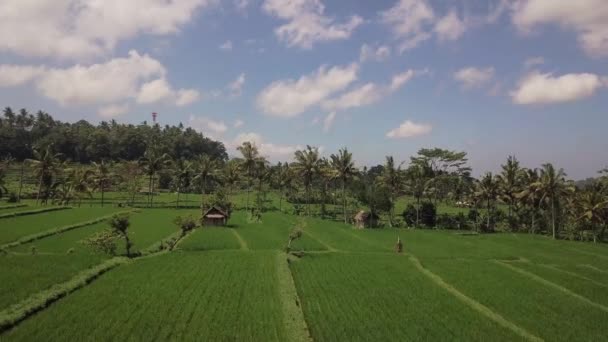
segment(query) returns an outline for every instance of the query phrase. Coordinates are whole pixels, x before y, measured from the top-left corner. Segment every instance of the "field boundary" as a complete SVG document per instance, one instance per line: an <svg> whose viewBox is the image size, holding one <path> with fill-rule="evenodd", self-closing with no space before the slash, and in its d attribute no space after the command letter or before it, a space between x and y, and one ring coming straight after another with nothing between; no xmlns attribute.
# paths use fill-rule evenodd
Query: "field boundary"
<svg viewBox="0 0 608 342"><path fill-rule="evenodd" d="M277 264L277 274L278 280L279 296L282 306L284 329L286 336L286 340L291 341L313 341L304 316L293 277L289 266L287 254L280 252L276 256Z"/></svg>
<svg viewBox="0 0 608 342"><path fill-rule="evenodd" d="M1 214L0 215L0 219L11 218L15 217L31 215L38 214L46 212L57 211L61 210L72 209L72 207L70 206L59 206L57 207L43 208L37 209L12 212Z"/></svg>
<svg viewBox="0 0 608 342"><path fill-rule="evenodd" d="M558 272L570 275L570 276L584 280L594 284L601 287L606 288L608 287L607 285L585 276L571 271L561 269L558 267L553 265L541 264L535 264L541 267L545 268Z"/></svg>
<svg viewBox="0 0 608 342"><path fill-rule="evenodd" d="M23 204L18 204L10 205L0 206L0 210L14 209L19 208L26 207L29 205L21 203Z"/></svg>
<svg viewBox="0 0 608 342"><path fill-rule="evenodd" d="M530 341L543 341L543 339L529 332L523 328L508 320L488 307L466 295L445 281L438 275L423 266L418 258L410 254L409 259L418 270L433 281L437 285L447 291L466 305L500 325L515 332L518 335Z"/></svg>
<svg viewBox="0 0 608 342"><path fill-rule="evenodd" d="M304 228L303 233L307 235L314 240L315 240L320 244L326 248L328 252L343 252L331 246L324 241L318 238L307 230L305 229Z"/></svg>
<svg viewBox="0 0 608 342"><path fill-rule="evenodd" d="M57 228L55 228L38 233L25 236L6 244L0 246L0 249L7 249L11 248L34 241L51 236L59 234L75 229L95 224L101 222L110 218L114 215L121 214L125 214L135 212L132 210L127 211L123 211L95 218L95 219L74 224Z"/></svg>
<svg viewBox="0 0 608 342"><path fill-rule="evenodd" d="M579 264L578 267L582 267L590 269L600 273L603 273L608 274L608 271L604 270L603 270L592 265L584 264Z"/></svg>
<svg viewBox="0 0 608 342"><path fill-rule="evenodd" d="M32 295L23 301L19 302L0 312L0 333L7 331L34 314L46 308L51 304L73 292L85 286L106 272L122 264L129 262L129 259L124 257L115 257L99 264L89 269L83 271L64 283L56 284L47 289Z"/></svg>
<svg viewBox="0 0 608 342"><path fill-rule="evenodd" d="M227 228L230 229L235 237L238 241L241 247L240 249L244 251L249 251L249 248L247 243L237 231L233 228Z"/></svg>
<svg viewBox="0 0 608 342"><path fill-rule="evenodd" d="M494 262L513 271L526 276L531 279L564 293L569 295L582 301L605 312L608 312L608 307L593 301L564 287L539 276L533 273L514 266L508 263L503 262L494 260Z"/></svg>

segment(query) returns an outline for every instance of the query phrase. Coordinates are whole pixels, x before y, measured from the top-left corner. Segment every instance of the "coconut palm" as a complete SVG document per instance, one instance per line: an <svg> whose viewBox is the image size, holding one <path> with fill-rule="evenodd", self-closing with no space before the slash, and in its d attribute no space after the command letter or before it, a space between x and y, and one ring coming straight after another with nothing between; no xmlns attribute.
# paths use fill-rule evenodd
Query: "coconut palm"
<svg viewBox="0 0 608 342"><path fill-rule="evenodd" d="M500 185L501 199L508 204L508 216L510 220L512 217L512 210L517 201L517 197L516 195L522 191L521 186L522 170L517 159L513 156L509 156L505 165L501 165L502 170L501 174L497 175Z"/></svg>
<svg viewBox="0 0 608 342"><path fill-rule="evenodd" d="M113 172L111 171L112 165L110 162L106 162L104 159L99 162L93 162L92 164L93 168L92 173L92 181L94 185L94 189L100 191L101 195L101 207L103 207L105 202L104 196L106 191L112 184L113 179L115 176Z"/></svg>
<svg viewBox="0 0 608 342"><path fill-rule="evenodd" d="M198 156L195 160L195 170L196 174L193 180L199 182L201 186L201 208L205 207L204 206L204 202L205 192L208 180L215 175L219 167L218 161L206 154Z"/></svg>
<svg viewBox="0 0 608 342"><path fill-rule="evenodd" d="M476 186L476 190L474 195L478 201L485 202L487 215L487 229L491 229L492 220L491 222L492 215L495 207L496 201L499 195L499 186L498 177L494 176L491 172L487 172L477 183Z"/></svg>
<svg viewBox="0 0 608 342"><path fill-rule="evenodd" d="M8 190L6 186L6 182L5 180L6 174L5 167L1 165L0 166L0 198L2 198L6 192L7 194L8 192Z"/></svg>
<svg viewBox="0 0 608 342"><path fill-rule="evenodd" d="M76 197L79 199L79 208L81 205L82 197L86 196L88 197L92 197L92 191L91 187L92 179L94 172L93 170L80 168L76 168L69 171L68 179L72 184L73 188L77 195Z"/></svg>
<svg viewBox="0 0 608 342"><path fill-rule="evenodd" d="M32 165L35 177L38 179L38 190L36 198L36 204L38 204L40 200L40 196L42 192L43 185L46 179L48 186L52 185L52 178L62 167L62 163L60 160L62 153L53 153L52 149L52 145L47 145L45 149L33 149L32 154L33 152L34 159L26 159L26 161Z"/></svg>
<svg viewBox="0 0 608 342"><path fill-rule="evenodd" d="M277 166L276 183L279 189L279 196L280 194L279 203L279 210L282 211L282 201L285 190L289 191L293 187L294 177L293 171L288 163L281 164L280 161Z"/></svg>
<svg viewBox="0 0 608 342"><path fill-rule="evenodd" d="M190 183L192 177L193 169L193 163L187 160L179 159L173 163L173 183L177 192L176 208L179 208L180 194L182 190L188 187Z"/></svg>
<svg viewBox="0 0 608 342"><path fill-rule="evenodd" d="M273 174L272 170L269 165L268 161L261 157L255 165L254 170L254 176L257 183L257 209L260 214L264 210L263 205L265 198L263 198L263 187L265 183L269 182Z"/></svg>
<svg viewBox="0 0 608 342"><path fill-rule="evenodd" d="M237 150L241 153L243 158L241 162L241 168L245 173L247 177L248 182L247 187L246 210L249 210L249 200L254 169L260 158L259 152L257 147L250 142L246 141L248 142L243 142L241 146L237 147Z"/></svg>
<svg viewBox="0 0 608 342"><path fill-rule="evenodd" d="M149 179L149 187L148 191L149 201L149 206L151 207L153 203L154 179L155 175L170 165L171 163L170 157L166 153L162 153L157 147L151 146L144 152L144 156L138 161L140 165Z"/></svg>
<svg viewBox="0 0 608 342"><path fill-rule="evenodd" d="M334 178L341 180L342 192L343 211L344 219L344 223L348 223L347 208L347 202L346 189L347 183L353 179L358 172L354 165L352 154L345 147L344 149L340 149L337 155L333 154L330 156L331 160L330 166L333 174Z"/></svg>
<svg viewBox="0 0 608 342"><path fill-rule="evenodd" d="M223 168L222 179L223 183L227 186L228 190L228 195L232 195L233 190L234 186L238 183L241 177L240 166L238 161L234 160L230 160Z"/></svg>
<svg viewBox="0 0 608 342"><path fill-rule="evenodd" d="M431 184L432 180L431 174L431 170L424 165L420 163L413 163L406 171L406 184L414 198L416 199L416 226L419 226L419 221L420 215L419 215L421 204L421 200L427 191Z"/></svg>
<svg viewBox="0 0 608 342"><path fill-rule="evenodd" d="M401 169L401 166L395 166L394 158L391 156L387 156L382 173L379 177L379 182L388 189L389 193L389 198L391 205L389 212L389 225L393 226L392 225L394 220L394 212L395 202L398 194L403 184L403 177Z"/></svg>
<svg viewBox="0 0 608 342"><path fill-rule="evenodd" d="M580 215L577 219L588 225L592 229L594 242L597 242L598 237L601 242L608 222L608 187L600 182L596 182L580 193L579 193L574 203L577 208Z"/></svg>
<svg viewBox="0 0 608 342"><path fill-rule="evenodd" d="M306 150L297 150L294 155L295 162L292 165L294 171L301 179L304 185L307 198L307 213L310 217L311 188L315 176L319 174L321 165L321 160L319 154L318 148L307 145Z"/></svg>
<svg viewBox="0 0 608 342"><path fill-rule="evenodd" d="M521 185L523 190L516 195L517 199L523 204L529 208L531 212L531 224L530 231L535 233L536 227L536 218L540 209L542 194L539 187L540 174L538 169L527 169L522 174Z"/></svg>
<svg viewBox="0 0 608 342"><path fill-rule="evenodd" d="M534 185L539 189L542 194L541 202L548 202L550 210L552 232L552 236L555 240L557 237L557 208L559 204L559 201L562 197L570 195L573 191L573 187L565 181L566 173L561 169L556 170L551 163L548 163L543 165L540 171L540 178L538 184Z"/></svg>

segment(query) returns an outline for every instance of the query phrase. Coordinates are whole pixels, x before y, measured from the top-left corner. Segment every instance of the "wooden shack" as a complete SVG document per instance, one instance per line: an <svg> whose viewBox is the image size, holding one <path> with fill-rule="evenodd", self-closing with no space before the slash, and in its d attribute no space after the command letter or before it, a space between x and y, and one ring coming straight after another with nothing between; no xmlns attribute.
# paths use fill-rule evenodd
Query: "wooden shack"
<svg viewBox="0 0 608 342"><path fill-rule="evenodd" d="M227 224L229 217L228 213L222 209L214 206L205 211L203 215L203 226L224 226Z"/></svg>
<svg viewBox="0 0 608 342"><path fill-rule="evenodd" d="M374 213L369 212L361 210L354 217L354 223L356 227L357 228L361 229L366 228L372 228L378 225L379 216Z"/></svg>

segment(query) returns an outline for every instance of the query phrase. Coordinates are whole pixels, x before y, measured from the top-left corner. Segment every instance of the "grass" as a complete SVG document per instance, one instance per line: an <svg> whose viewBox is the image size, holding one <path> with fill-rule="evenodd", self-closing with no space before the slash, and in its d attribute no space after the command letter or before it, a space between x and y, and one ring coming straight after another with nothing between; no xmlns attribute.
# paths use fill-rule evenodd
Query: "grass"
<svg viewBox="0 0 608 342"><path fill-rule="evenodd" d="M135 338L139 340L238 340L283 341L284 337L281 304L277 295L276 252L243 253L237 252L175 253L146 259L123 266L105 275L87 287L73 294L27 320L4 336L11 340L127 340Z"/></svg>
<svg viewBox="0 0 608 342"><path fill-rule="evenodd" d="M263 213L261 222L250 222L245 211L234 211L227 227L200 227L183 239L174 252L134 260L118 267L20 323L17 327L1 335L0 340L249 340L280 341L309 340L309 335L316 341L500 340L541 339L549 341L605 340L608 335L601 323L608 318L608 246L585 243L553 240L541 236L522 234L496 234L462 235L446 230L384 229L358 230L342 222L295 216L275 211ZM68 231L10 249L8 255L0 256L0 310L37 294L42 294L109 259L79 242L108 226L105 222ZM135 250L142 250L179 231L173 222L175 217L191 214L198 219L199 209L143 209L132 215L129 231ZM0 239L86 220L120 209L79 208L3 220L0 224ZM304 235L292 244L292 249L307 251L302 258L292 258L288 267L282 250L292 229L302 223ZM392 251L398 236L404 242L404 255L397 255ZM31 255L32 246L36 246L37 255Z"/></svg>
<svg viewBox="0 0 608 342"><path fill-rule="evenodd" d="M517 340L518 336L510 331L483 317L434 284L414 268L407 258L394 255L336 254L315 255L292 263L292 269L300 297L303 298L303 309L314 341L390 341L431 340Z"/></svg>
<svg viewBox="0 0 608 342"><path fill-rule="evenodd" d="M21 237L41 232L47 230L80 222L89 220L101 216L107 215L118 210L118 208L113 208L107 207L105 208L78 208L49 212L26 216L2 219L0 223L0 244L7 243L16 240Z"/></svg>

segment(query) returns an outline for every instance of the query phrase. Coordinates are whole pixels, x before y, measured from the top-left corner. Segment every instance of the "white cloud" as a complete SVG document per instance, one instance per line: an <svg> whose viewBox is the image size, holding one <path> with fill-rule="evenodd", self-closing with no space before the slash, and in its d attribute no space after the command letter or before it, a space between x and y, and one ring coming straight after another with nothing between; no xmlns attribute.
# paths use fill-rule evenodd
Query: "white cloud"
<svg viewBox="0 0 608 342"><path fill-rule="evenodd" d="M105 119L109 119L114 118L118 116L126 114L128 112L129 108L128 104L124 104L120 105L110 105L100 108L97 113L98 115L99 116Z"/></svg>
<svg viewBox="0 0 608 342"><path fill-rule="evenodd" d="M578 36L578 41L587 54L597 57L608 57L608 2L604 0L585 0L567 1L545 0L521 0L514 3L512 20L519 29L524 32L529 32L537 26L545 24L555 24L567 29L574 31Z"/></svg>
<svg viewBox="0 0 608 342"><path fill-rule="evenodd" d="M524 63L524 67L526 68L530 68L536 66L541 65L545 63L545 61L543 57L533 57L526 59L526 61Z"/></svg>
<svg viewBox="0 0 608 342"><path fill-rule="evenodd" d="M571 102L592 96L603 85L600 77L594 74L585 73L575 74L568 74L556 77L549 73L545 74L534 71L529 74L520 81L517 88L511 94L514 103L519 104L545 104L567 102Z"/></svg>
<svg viewBox="0 0 608 342"><path fill-rule="evenodd" d="M235 80L228 85L229 90L231 91L231 95L234 96L240 96L242 92L242 89L245 83L245 74L241 73Z"/></svg>
<svg viewBox="0 0 608 342"><path fill-rule="evenodd" d="M371 61L379 61L377 62L383 61L390 57L391 51L390 46L382 45L377 47L373 47L367 44L363 44L360 51L360 62Z"/></svg>
<svg viewBox="0 0 608 342"><path fill-rule="evenodd" d="M393 129L386 133L386 137L393 139L406 138L414 137L429 134L432 130L432 125L425 123L415 123L409 120L405 120L398 128Z"/></svg>
<svg viewBox="0 0 608 342"><path fill-rule="evenodd" d="M106 54L112 51L119 42L144 34L155 35L165 35L178 33L181 27L190 22L197 9L213 4L216 0L139 0L135 1L113 0L93 1L71 0L3 0L0 6L0 51L8 51L20 55L40 57L51 57L71 59L87 58Z"/></svg>
<svg viewBox="0 0 608 342"><path fill-rule="evenodd" d="M450 11L447 15L440 19L436 24L434 29L438 36L439 40L456 40L464 34L466 30L466 26L464 22L460 19L455 11Z"/></svg>
<svg viewBox="0 0 608 342"><path fill-rule="evenodd" d="M211 135L221 135L227 131L228 129L227 125L222 121L213 120L207 117L198 116L190 115L188 125L196 130L205 134L210 135L207 133L211 132Z"/></svg>
<svg viewBox="0 0 608 342"><path fill-rule="evenodd" d="M328 132L331 128L332 127L336 117L336 112L330 112L326 117L323 122L323 128L324 132Z"/></svg>
<svg viewBox="0 0 608 342"><path fill-rule="evenodd" d="M235 121L233 125L234 128L239 128L244 125L244 121L239 119L235 120Z"/></svg>
<svg viewBox="0 0 608 342"><path fill-rule="evenodd" d="M389 95L400 88L410 80L416 73L412 70L407 71L393 76L390 84L386 86L378 85L374 83L368 83L343 94L336 98L326 100L322 104L322 108L329 111L336 111L368 105L378 101L384 97Z"/></svg>
<svg viewBox="0 0 608 342"><path fill-rule="evenodd" d="M0 87L11 87L21 85L29 82L43 74L46 71L44 67L25 66L15 65L0 65Z"/></svg>
<svg viewBox="0 0 608 342"><path fill-rule="evenodd" d="M351 16L348 21L341 23L337 23L334 18L323 15L325 8L320 0L293 0L289 1L281 0L265 0L262 7L265 12L278 18L288 21L288 23L280 26L275 29L276 36L290 47L294 46L306 49L310 49L316 42L324 42L336 40L341 40L349 38L356 28L363 23L363 19L358 16Z"/></svg>
<svg viewBox="0 0 608 342"><path fill-rule="evenodd" d="M219 46L220 51L221 50L226 51L231 51L233 49L233 45L232 41L228 40Z"/></svg>
<svg viewBox="0 0 608 342"><path fill-rule="evenodd" d="M262 90L257 97L257 105L261 110L269 115L283 117L293 117L320 103L331 95L345 88L357 79L358 67L357 63L342 67L338 66L330 68L322 66L315 72L302 76L297 80L290 79L275 81Z"/></svg>
<svg viewBox="0 0 608 342"><path fill-rule="evenodd" d="M408 50L415 48L421 43L432 38L435 34L439 40L455 40L461 37L467 29L467 25L464 21L460 19L455 11L451 10L444 17L438 17L433 9L430 5L427 0L399 0L394 6L387 10L380 13L382 22L391 28L396 38L400 41L399 52L402 53Z"/></svg>
<svg viewBox="0 0 608 342"><path fill-rule="evenodd" d="M243 142L249 142L258 147L258 149L261 155L270 159L271 160L275 160L290 157L298 150L303 148L299 145L285 145L266 142L260 134L250 132L248 133L241 133L234 139L231 145L235 151L238 146L241 146Z"/></svg>
<svg viewBox="0 0 608 342"><path fill-rule="evenodd" d="M173 91L168 83L165 79L161 78L143 84L137 96L136 101L141 104L147 104L154 103L170 99L173 95Z"/></svg>
<svg viewBox="0 0 608 342"><path fill-rule="evenodd" d="M493 67L481 68L472 67L468 67L459 70L453 74L455 80L461 82L462 86L466 89L476 88L488 83L494 77L495 71Z"/></svg>
<svg viewBox="0 0 608 342"><path fill-rule="evenodd" d="M192 89L181 89L177 91L176 96L176 105L180 107L186 106L200 100L200 92L196 90Z"/></svg>
<svg viewBox="0 0 608 342"><path fill-rule="evenodd" d="M64 69L29 66L0 65L0 79L0 85L13 86L30 82L35 84L36 89L44 96L64 106L79 105L110 104L134 98L138 103L150 103L166 100L175 101L179 105L183 105L192 100L195 90L182 89L175 92L167 82L165 78L166 70L160 62L147 55L140 55L137 51L131 50L128 57L113 59L103 63L86 66L78 64Z"/></svg>
<svg viewBox="0 0 608 342"><path fill-rule="evenodd" d="M234 4L237 10L242 13L245 13L246 10L250 4L250 0L234 0Z"/></svg>

